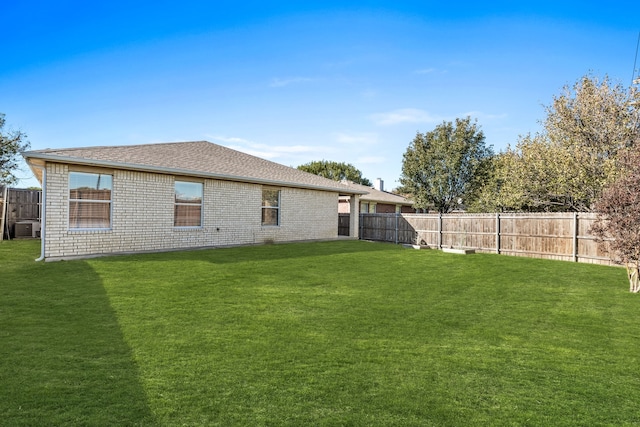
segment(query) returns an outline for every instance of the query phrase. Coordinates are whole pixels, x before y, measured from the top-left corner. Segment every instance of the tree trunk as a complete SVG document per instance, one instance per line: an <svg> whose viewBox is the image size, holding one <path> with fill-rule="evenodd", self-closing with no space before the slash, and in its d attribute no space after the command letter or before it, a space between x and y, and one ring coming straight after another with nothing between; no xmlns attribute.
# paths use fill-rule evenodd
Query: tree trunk
<svg viewBox="0 0 640 427"><path fill-rule="evenodd" d="M630 292L635 293L640 292L640 279L639 275L640 267L640 262L636 262L632 264L627 262L627 273L630 285Z"/></svg>

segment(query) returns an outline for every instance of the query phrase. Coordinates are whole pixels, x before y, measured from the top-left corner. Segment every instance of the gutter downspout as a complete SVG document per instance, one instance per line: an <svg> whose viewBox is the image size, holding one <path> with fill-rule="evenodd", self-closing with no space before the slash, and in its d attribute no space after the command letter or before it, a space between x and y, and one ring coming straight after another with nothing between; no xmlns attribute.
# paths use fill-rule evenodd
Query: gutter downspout
<svg viewBox="0 0 640 427"><path fill-rule="evenodd" d="M41 229L40 233L41 237L41 254L39 258L35 259L36 262L43 261L45 258L45 236L46 226L45 228L46 220L46 163L45 166L35 166L42 170L42 190L41 223Z"/></svg>

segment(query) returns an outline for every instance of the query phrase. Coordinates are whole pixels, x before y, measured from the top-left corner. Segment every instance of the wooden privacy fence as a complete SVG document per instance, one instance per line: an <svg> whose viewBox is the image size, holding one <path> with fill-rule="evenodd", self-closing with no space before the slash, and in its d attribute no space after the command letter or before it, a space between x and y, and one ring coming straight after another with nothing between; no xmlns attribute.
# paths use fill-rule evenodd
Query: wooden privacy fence
<svg viewBox="0 0 640 427"><path fill-rule="evenodd" d="M3 222L2 227L2 238L15 237L15 224L23 221L38 222L41 220L41 212L42 192L39 190L35 190L8 188L3 188L0 196L2 208L0 222Z"/></svg>
<svg viewBox="0 0 640 427"><path fill-rule="evenodd" d="M425 245L434 248L474 249L480 252L484 252L612 265L609 254L598 245L595 238L590 232L591 227L598 216L594 213L492 213L488 214L360 214L360 239L390 242L401 244Z"/></svg>

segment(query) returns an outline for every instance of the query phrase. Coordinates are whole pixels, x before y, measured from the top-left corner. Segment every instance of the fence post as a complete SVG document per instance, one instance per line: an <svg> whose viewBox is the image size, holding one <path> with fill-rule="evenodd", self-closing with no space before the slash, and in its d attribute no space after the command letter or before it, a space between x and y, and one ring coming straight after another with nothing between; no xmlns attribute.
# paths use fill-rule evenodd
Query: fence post
<svg viewBox="0 0 640 427"><path fill-rule="evenodd" d="M399 215L396 211L395 218L395 243L397 246L398 242L398 238L399 230L398 231L399 223Z"/></svg>
<svg viewBox="0 0 640 427"><path fill-rule="evenodd" d="M496 253L500 255L500 213L497 212L496 215L496 226L495 224L496 230Z"/></svg>
<svg viewBox="0 0 640 427"><path fill-rule="evenodd" d="M574 211L573 216L573 260L574 262L578 262L578 213Z"/></svg>
<svg viewBox="0 0 640 427"><path fill-rule="evenodd" d="M442 249L442 213L439 212L438 215L438 249Z"/></svg>

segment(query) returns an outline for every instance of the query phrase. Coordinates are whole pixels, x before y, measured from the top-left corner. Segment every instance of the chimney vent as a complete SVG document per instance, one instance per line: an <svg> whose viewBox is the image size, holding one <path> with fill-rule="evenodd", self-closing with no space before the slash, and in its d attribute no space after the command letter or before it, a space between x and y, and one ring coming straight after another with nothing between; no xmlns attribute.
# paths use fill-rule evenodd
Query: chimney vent
<svg viewBox="0 0 640 427"><path fill-rule="evenodd" d="M377 178L375 181L374 186L375 189L379 191L384 191L384 182L381 178Z"/></svg>

